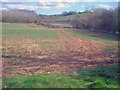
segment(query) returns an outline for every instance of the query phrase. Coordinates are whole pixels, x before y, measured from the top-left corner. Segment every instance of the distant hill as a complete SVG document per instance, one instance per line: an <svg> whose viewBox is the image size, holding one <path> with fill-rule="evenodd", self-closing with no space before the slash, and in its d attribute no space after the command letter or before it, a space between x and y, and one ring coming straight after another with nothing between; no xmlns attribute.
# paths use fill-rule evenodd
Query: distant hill
<svg viewBox="0 0 120 90"><path fill-rule="evenodd" d="M77 14L64 16L60 16L52 20L53 21L61 22L64 21L70 21L78 17L79 19L80 17L83 18L89 15L91 13L80 13L82 14Z"/></svg>
<svg viewBox="0 0 120 90"><path fill-rule="evenodd" d="M42 21L49 22L68 22L76 18L82 18L86 17L91 13L89 12L83 12L85 13L80 13L71 15L67 15L65 16L61 14L62 15L38 15L40 16Z"/></svg>

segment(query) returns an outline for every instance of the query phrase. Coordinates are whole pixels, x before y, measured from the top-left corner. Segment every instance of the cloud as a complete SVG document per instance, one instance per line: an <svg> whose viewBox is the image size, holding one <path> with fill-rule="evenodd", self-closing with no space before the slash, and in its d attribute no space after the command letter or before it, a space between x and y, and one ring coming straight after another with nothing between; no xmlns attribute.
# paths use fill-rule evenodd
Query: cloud
<svg viewBox="0 0 120 90"><path fill-rule="evenodd" d="M31 5L27 5L17 4L6 4L6 7L10 9L21 9L32 10L45 9L58 9L67 7L71 7L66 3L39 3L39 4L35 6Z"/></svg>
<svg viewBox="0 0 120 90"><path fill-rule="evenodd" d="M97 0L80 0L80 2L95 2Z"/></svg>
<svg viewBox="0 0 120 90"><path fill-rule="evenodd" d="M1 0L1 2L66 2L70 3L81 2L119 2L119 0Z"/></svg>
<svg viewBox="0 0 120 90"><path fill-rule="evenodd" d="M111 8L111 6L102 4L97 4L101 7L107 8Z"/></svg>
<svg viewBox="0 0 120 90"><path fill-rule="evenodd" d="M7 8L4 8L0 7L0 10L7 10Z"/></svg>
<svg viewBox="0 0 120 90"><path fill-rule="evenodd" d="M43 7L36 6L36 9L51 9L51 7L47 6L41 6Z"/></svg>
<svg viewBox="0 0 120 90"><path fill-rule="evenodd" d="M74 3L78 1L81 1L79 0L36 0L34 1L41 2L62 2L60 3L65 2L70 3Z"/></svg>
<svg viewBox="0 0 120 90"><path fill-rule="evenodd" d="M31 5L19 5L7 4L6 6L11 9L24 9L31 10L35 10L36 7L35 7Z"/></svg>
<svg viewBox="0 0 120 90"><path fill-rule="evenodd" d="M68 5L68 3L55 2L51 3L53 2L47 2L41 1L43 2L39 2L38 6L39 4L41 9L43 8L44 9L58 9L67 7L71 7Z"/></svg>
<svg viewBox="0 0 120 90"><path fill-rule="evenodd" d="M39 7L41 6L36 6L28 5L24 5L18 4L20 5L7 4L6 6L11 9L23 9L30 10L43 9L50 9L50 7L45 6Z"/></svg>
<svg viewBox="0 0 120 90"><path fill-rule="evenodd" d="M56 8L59 8L70 7L66 2L66 4L60 3L59 2L57 6L56 4Z"/></svg>
<svg viewBox="0 0 120 90"><path fill-rule="evenodd" d="M71 5L77 5L73 3L72 3Z"/></svg>
<svg viewBox="0 0 120 90"><path fill-rule="evenodd" d="M66 6L64 4L60 3L55 7L60 8L64 8Z"/></svg>
<svg viewBox="0 0 120 90"><path fill-rule="evenodd" d="M83 5L80 7L84 8L87 6Z"/></svg>
<svg viewBox="0 0 120 90"><path fill-rule="evenodd" d="M40 6L36 9L58 9L67 7L71 7L66 3L40 3Z"/></svg>
<svg viewBox="0 0 120 90"><path fill-rule="evenodd" d="M1 0L1 2L34 2L39 0Z"/></svg>

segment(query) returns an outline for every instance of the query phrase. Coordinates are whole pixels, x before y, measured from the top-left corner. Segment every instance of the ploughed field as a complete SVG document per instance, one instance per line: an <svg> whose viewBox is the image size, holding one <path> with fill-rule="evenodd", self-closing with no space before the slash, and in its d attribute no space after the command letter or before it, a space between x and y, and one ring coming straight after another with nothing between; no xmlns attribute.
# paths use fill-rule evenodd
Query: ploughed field
<svg viewBox="0 0 120 90"><path fill-rule="evenodd" d="M38 73L63 73L75 71L82 69L84 69L96 67L108 66L118 62L118 45L117 36L115 35L110 35L106 33L99 33L86 30L77 29L57 28L49 28L42 26L38 26L34 24L26 24L18 23L20 24L12 23L13 24L7 23L3 23L2 26L2 59L3 71L2 69L3 78L7 78L16 75L26 74L26 73L30 75L34 75Z"/></svg>
<svg viewBox="0 0 120 90"><path fill-rule="evenodd" d="M117 47L112 45L113 44L104 43L105 41L86 39L82 36L78 37L79 33L73 30L66 29L66 30L62 28L54 28L54 29L41 26L37 26L33 24L15 24L3 23L2 26L3 29L2 34L2 51L3 71L3 76L8 76L15 74L20 74L27 73L31 74L38 73L44 73L59 72L57 73L73 70L77 70L83 68L88 68L100 65L104 65L111 64L115 62L117 62ZM115 42L113 41L113 43L117 43Z"/></svg>

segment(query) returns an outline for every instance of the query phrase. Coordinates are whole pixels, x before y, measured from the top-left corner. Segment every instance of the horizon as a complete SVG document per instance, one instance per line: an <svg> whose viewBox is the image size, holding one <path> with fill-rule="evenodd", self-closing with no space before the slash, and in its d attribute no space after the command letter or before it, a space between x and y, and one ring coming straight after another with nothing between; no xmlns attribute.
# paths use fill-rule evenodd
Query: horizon
<svg viewBox="0 0 120 90"><path fill-rule="evenodd" d="M72 3L66 2L43 2L45 3L37 2L2 2L2 4L0 8L2 10L15 9L26 10L30 10L35 11L35 13L39 15L39 14L44 15L53 15L60 14L64 12L73 11L77 11L82 12L86 10L92 11L92 10L96 8L100 8L107 9L107 10L114 9L118 7L118 2L76 2Z"/></svg>

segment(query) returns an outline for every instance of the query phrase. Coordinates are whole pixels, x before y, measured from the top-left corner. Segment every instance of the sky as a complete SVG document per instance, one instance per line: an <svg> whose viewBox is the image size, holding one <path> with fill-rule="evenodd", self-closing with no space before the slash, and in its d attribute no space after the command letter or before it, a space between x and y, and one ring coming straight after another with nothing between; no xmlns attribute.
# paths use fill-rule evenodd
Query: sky
<svg viewBox="0 0 120 90"><path fill-rule="evenodd" d="M4 10L15 9L30 10L34 10L37 14L43 14L47 15L60 14L63 12L68 11L79 11L81 12L87 9L89 10L93 10L95 8L113 9L117 7L118 7L118 0L109 0L109 3L108 0L1 0L1 2L0 9Z"/></svg>

